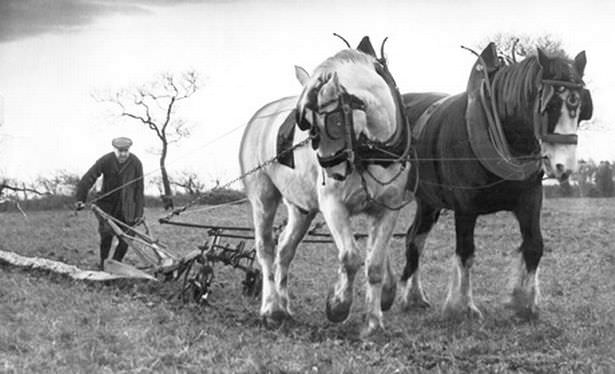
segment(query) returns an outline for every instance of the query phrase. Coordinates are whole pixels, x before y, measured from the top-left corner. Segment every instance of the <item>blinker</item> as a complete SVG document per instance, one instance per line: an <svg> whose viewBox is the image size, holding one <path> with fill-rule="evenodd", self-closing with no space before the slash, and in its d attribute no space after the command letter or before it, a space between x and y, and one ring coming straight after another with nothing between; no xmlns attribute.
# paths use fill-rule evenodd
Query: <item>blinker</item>
<svg viewBox="0 0 615 374"><path fill-rule="evenodd" d="M325 128L328 137L334 140L340 138L344 136L344 121L343 114L337 111L332 113L326 117Z"/></svg>
<svg viewBox="0 0 615 374"><path fill-rule="evenodd" d="M584 90L584 82L573 82L558 80L542 79L543 85L539 105L539 114L543 115L555 91L560 93L567 89L581 89L581 99L583 99ZM538 120L535 126L537 126L536 130L538 138L544 142L554 144L563 144L574 145L578 144L578 136L575 134L560 134L547 132L547 123L543 120ZM580 103L576 96L573 95L568 97L565 103L569 112L571 117L575 117L577 108Z"/></svg>

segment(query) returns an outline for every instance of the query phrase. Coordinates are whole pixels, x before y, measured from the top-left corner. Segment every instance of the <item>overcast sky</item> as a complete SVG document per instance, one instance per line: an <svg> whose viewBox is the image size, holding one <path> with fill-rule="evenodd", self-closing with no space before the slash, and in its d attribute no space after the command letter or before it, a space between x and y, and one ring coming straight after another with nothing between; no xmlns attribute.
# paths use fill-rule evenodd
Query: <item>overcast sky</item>
<svg viewBox="0 0 615 374"><path fill-rule="evenodd" d="M392 71L402 92L435 91L457 93L464 89L473 57L459 45L474 46L500 31L535 35L549 33L562 40L568 53L573 56L583 49L587 52L586 80L594 97L596 125L600 130L582 134L580 156L615 160L615 77L612 73L615 41L615 5L608 1L443 1L285 1L215 0L211 1L25 0L1 0L0 5L0 175L26 179L61 169L83 174L98 157L111 150L110 141L114 136L127 135L136 140L132 150L143 160L145 172L156 173L157 157L148 151L158 145L153 135L136 123L117 121L89 95L96 90L115 90L151 80L159 73L196 69L204 78L203 88L177 111L192 127L192 136L170 151L169 170L195 170L205 181L233 179L238 173L237 150L243 125L259 107L280 97L297 94L300 87L294 75L293 65L302 65L310 72L323 60L344 46L332 33L337 31L355 45L363 35L370 35L375 45L388 35L386 50Z"/></svg>

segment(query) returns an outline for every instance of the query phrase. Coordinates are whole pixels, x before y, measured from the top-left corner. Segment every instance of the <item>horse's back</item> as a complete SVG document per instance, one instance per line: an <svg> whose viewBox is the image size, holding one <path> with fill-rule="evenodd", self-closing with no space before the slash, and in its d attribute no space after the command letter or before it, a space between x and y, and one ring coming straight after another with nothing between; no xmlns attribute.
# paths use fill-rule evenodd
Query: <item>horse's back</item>
<svg viewBox="0 0 615 374"><path fill-rule="evenodd" d="M415 132L415 147L418 159L419 178L420 182L416 197L424 200L434 207L447 208L451 209L458 205L460 189L453 187L473 183L467 177L476 175L476 169L482 167L469 160L473 158L473 153L469 145L465 117L465 113L467 105L467 95L464 93L452 96L435 93L412 93L403 95L407 113L412 116L410 124L414 126L425 111L430 110L429 117L420 119L421 132ZM428 109L435 102L437 107Z"/></svg>
<svg viewBox="0 0 615 374"><path fill-rule="evenodd" d="M407 93L402 95L402 99L406 115L409 123L412 128L416 122L429 106L439 100L449 95L441 93Z"/></svg>
<svg viewBox="0 0 615 374"><path fill-rule="evenodd" d="M273 160L278 153L277 144L278 133L283 123L292 115L296 105L297 97L287 97L267 104L257 111L248 123L240 145L239 158L242 173L249 173L243 180L248 195L270 194L274 189L279 192L287 201L300 207L305 210L313 210L317 208L315 186L317 174L317 167L315 155L308 146L300 146L293 151L294 167L290 167ZM297 144L307 138L308 134L295 128L293 144Z"/></svg>
<svg viewBox="0 0 615 374"><path fill-rule="evenodd" d="M278 129L284 121L292 112L296 103L296 97L287 97L272 102L265 105L256 112L249 121L244 132L239 151L239 159L242 174L272 158L276 155L275 141L277 136Z"/></svg>

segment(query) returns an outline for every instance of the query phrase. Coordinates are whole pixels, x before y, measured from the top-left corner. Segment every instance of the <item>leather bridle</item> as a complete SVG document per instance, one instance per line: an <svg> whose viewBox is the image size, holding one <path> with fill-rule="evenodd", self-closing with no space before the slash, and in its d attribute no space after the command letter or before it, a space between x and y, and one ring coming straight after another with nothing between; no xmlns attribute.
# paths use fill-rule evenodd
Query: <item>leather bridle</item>
<svg viewBox="0 0 615 374"><path fill-rule="evenodd" d="M565 134L549 133L548 128L548 115L545 113L548 102L542 102L545 90L549 90L551 93L548 97L547 101L548 101L552 98L553 92L557 86L565 87L571 89L584 89L584 82L573 82L561 80L543 79L542 83L540 99L537 101L536 116L534 120L534 130L536 138L543 142L554 144L565 144L574 145L578 144L578 136L575 134Z"/></svg>
<svg viewBox="0 0 615 374"><path fill-rule="evenodd" d="M396 104L396 121L401 130L392 135L391 139L381 142L368 139L364 134L356 135L354 128L354 111L361 111L365 113L366 105L361 99L349 93L341 86L341 92L336 98L321 105L317 108L306 105L303 111L297 111L297 124L301 130L310 130L313 148L317 149L322 138L326 137L330 140L345 139L342 147L332 155L324 157L317 155L320 166L327 168L347 162L348 175L355 169L364 170L367 164L379 164L383 166L387 166L393 163L404 163L409 160L411 147L411 136L399 91L385 64L378 62L375 67L378 75L382 77L390 89ZM323 132L315 125L317 116L322 117L324 125ZM319 91L324 82L320 81L312 90ZM311 123L304 119L308 112L312 114Z"/></svg>

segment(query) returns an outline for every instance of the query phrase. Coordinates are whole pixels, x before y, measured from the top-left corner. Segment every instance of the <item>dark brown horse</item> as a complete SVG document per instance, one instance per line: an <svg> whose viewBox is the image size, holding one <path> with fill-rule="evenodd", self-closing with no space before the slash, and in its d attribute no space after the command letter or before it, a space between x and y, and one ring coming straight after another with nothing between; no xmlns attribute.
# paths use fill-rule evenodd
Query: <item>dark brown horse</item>
<svg viewBox="0 0 615 374"><path fill-rule="evenodd" d="M506 66L497 57L494 45L490 43L474 66L466 92L453 96L430 93L403 94L404 103L413 128L418 159L419 183L416 196L417 210L414 221L407 234L406 249L407 260L401 279L403 287L402 302L404 307L429 305L421 286L419 271L419 260L426 238L443 209L453 210L456 230L456 253L450 286L443 310L445 315L465 313L482 317L473 301L470 271L474 256L474 229L478 216L504 210L513 212L518 221L522 237L519 260L510 304L518 313L533 314L537 311L538 287L538 267L543 251L543 241L540 226L540 213L543 195L542 186L543 174L563 180L576 168L576 131L580 120L589 119L592 114L591 95L584 87L582 78L586 62L585 52L581 52L572 60L548 57L538 49L538 55Z"/></svg>

